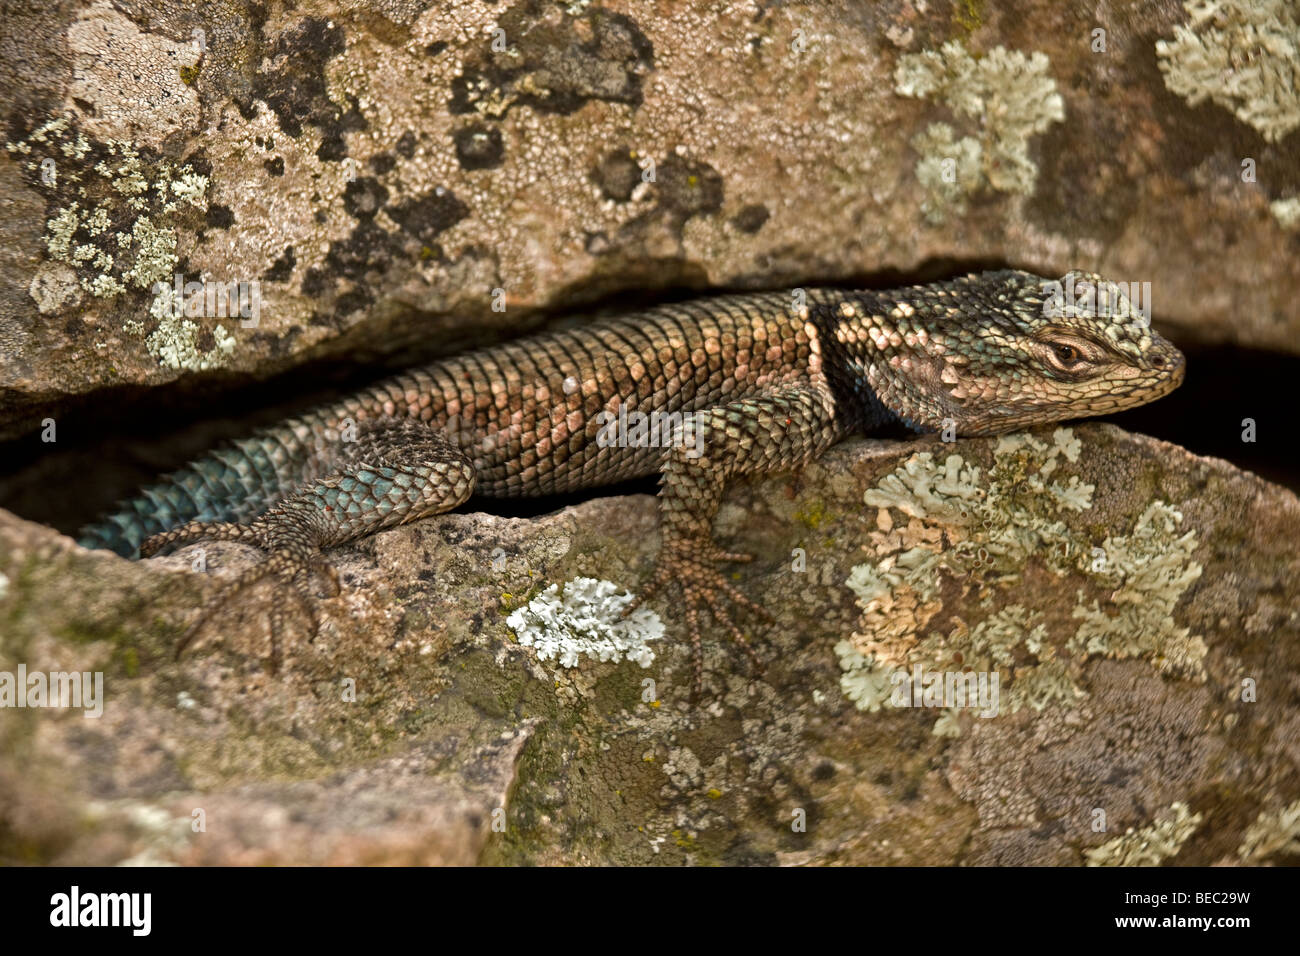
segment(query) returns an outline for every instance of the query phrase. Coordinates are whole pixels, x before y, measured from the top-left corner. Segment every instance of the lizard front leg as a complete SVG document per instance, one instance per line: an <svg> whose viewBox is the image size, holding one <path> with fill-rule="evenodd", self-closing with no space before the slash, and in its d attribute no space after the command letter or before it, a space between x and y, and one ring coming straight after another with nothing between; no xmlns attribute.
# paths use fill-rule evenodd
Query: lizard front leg
<svg viewBox="0 0 1300 956"><path fill-rule="evenodd" d="M684 440L670 448L661 474L660 507L662 541L654 573L645 589L624 609L624 616L668 585L680 586L684 600L684 617L693 652L693 700L700 696L704 679L698 616L706 608L717 625L726 629L758 668L759 660L724 605L727 600L771 621L770 615L729 583L716 566L721 561L749 561L752 556L725 551L712 538L712 524L729 480L735 476L771 473L794 469L817 457L840 437L832 394L820 385L804 383L783 386L766 395L747 398L692 413L682 433Z"/></svg>
<svg viewBox="0 0 1300 956"><path fill-rule="evenodd" d="M211 618L251 586L268 577L281 578L308 619L314 636L318 623L304 588L313 573L324 573L337 594L337 575L318 552L399 524L453 509L470 497L477 477L471 460L440 433L422 422L405 419L381 419L361 423L355 441L341 441L330 474L307 485L248 523L194 522L149 538L140 546L143 558L188 542L202 539L243 541L264 549L269 556L241 574L205 607L177 646L178 656ZM284 625L284 605L275 601L270 610L272 666L278 668L280 661L279 635Z"/></svg>

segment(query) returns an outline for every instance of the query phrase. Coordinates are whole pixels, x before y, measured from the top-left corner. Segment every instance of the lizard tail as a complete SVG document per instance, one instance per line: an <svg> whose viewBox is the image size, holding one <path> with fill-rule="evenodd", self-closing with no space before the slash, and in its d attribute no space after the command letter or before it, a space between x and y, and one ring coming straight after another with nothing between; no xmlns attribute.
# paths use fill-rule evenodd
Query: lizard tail
<svg viewBox="0 0 1300 956"><path fill-rule="evenodd" d="M193 521L240 522L250 520L302 485L309 478L308 471L318 452L307 423L300 420L243 439L209 453L148 486L78 533L78 542L82 547L107 549L128 557L137 557L140 544L150 536Z"/></svg>

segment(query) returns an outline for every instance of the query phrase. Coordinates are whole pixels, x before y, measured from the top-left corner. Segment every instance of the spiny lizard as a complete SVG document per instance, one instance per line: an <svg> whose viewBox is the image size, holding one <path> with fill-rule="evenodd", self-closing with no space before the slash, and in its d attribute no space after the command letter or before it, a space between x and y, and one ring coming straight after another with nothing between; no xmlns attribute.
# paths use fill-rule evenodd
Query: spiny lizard
<svg viewBox="0 0 1300 956"><path fill-rule="evenodd" d="M701 689L700 612L705 611L757 661L724 601L766 618L766 612L725 579L717 564L751 559L716 545L710 526L731 479L798 468L847 436L899 425L921 432L986 435L1140 405L1169 393L1183 380L1184 356L1151 328L1117 287L1090 273L1072 273L1059 280L1085 307L1063 308L1038 275L1006 270L891 291L816 290L725 296L680 304L458 355L405 373L212 453L161 480L81 535L82 544L145 556L203 538L245 541L269 552L202 611L185 640L242 590L271 574L283 578L315 629L315 613L303 590L315 571L338 583L319 550L457 507L471 496L522 497L573 491L659 473L662 540L654 574L627 611L668 586L681 587L685 626L693 646L695 695ZM632 413L680 414L665 448L616 432ZM278 663L284 608L278 603L271 613L273 663Z"/></svg>

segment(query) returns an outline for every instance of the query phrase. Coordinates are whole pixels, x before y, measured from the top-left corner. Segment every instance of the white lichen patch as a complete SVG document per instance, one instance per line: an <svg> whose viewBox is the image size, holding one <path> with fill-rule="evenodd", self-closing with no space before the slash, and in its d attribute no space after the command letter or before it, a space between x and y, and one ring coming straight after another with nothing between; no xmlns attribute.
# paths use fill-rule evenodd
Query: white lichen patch
<svg viewBox="0 0 1300 956"><path fill-rule="evenodd" d="M1289 197L1289 198L1273 201L1269 206L1271 214L1283 229L1289 231L1295 231L1300 230L1300 197Z"/></svg>
<svg viewBox="0 0 1300 956"><path fill-rule="evenodd" d="M648 608L639 608L623 621L619 616L632 597L612 582L579 576L563 585L552 584L526 605L510 613L506 622L522 644L534 648L541 660L556 660L562 667L575 668L583 655L602 661L616 662L627 658L647 668L655 658L649 643L662 637L665 628L657 615Z"/></svg>
<svg viewBox="0 0 1300 956"><path fill-rule="evenodd" d="M67 304L74 305L80 303L82 292L76 272L69 266L63 263L46 261L38 267L29 286L29 293L36 304L38 311L44 314L55 311Z"/></svg>
<svg viewBox="0 0 1300 956"><path fill-rule="evenodd" d="M1300 799L1283 808L1263 811L1246 831L1242 844L1238 850L1238 856L1246 863L1257 863L1275 854L1300 855Z"/></svg>
<svg viewBox="0 0 1300 956"><path fill-rule="evenodd" d="M1194 833L1203 821L1204 814L1192 814L1186 803L1176 802L1152 824L1139 829L1130 828L1125 834L1099 846L1085 851L1084 855L1088 866L1158 866L1165 860L1178 854L1184 844Z"/></svg>
<svg viewBox="0 0 1300 956"><path fill-rule="evenodd" d="M1166 86L1194 107L1209 99L1258 131L1268 142L1277 142L1300 125L1300 18L1293 0L1183 0L1190 22L1175 27L1173 40L1157 40L1156 50Z"/></svg>
<svg viewBox="0 0 1300 956"><path fill-rule="evenodd" d="M177 43L160 34L144 32L106 0L90 5L68 28L67 41L73 69L68 91L69 107L80 102L90 106L82 111L81 126L99 139L120 139L157 145L175 132L196 127L200 118L198 93L181 79L181 68L194 66L199 56L193 43Z"/></svg>
<svg viewBox="0 0 1300 956"><path fill-rule="evenodd" d="M1023 432L998 438L987 474L955 453L940 460L928 451L911 456L864 494L864 504L879 509L870 547L877 559L854 567L846 581L862 612L856 632L836 649L843 673L841 688L863 710L887 706L890 677L899 670L997 672L1004 688L1004 711L1072 704L1086 695L1075 681L1089 656L1143 657L1170 674L1203 682L1206 644L1173 620L1174 607L1203 570L1192 558L1197 543L1194 531L1179 533L1182 515L1165 502L1152 502L1127 535L1111 535L1098 545L1085 533L1072 530L1061 517L1091 509L1094 487L1064 470L1080 456L1081 444L1069 428L1058 428L1048 443ZM1060 608L1048 602L1063 589L1047 593L1022 586L1026 567L1033 562L1059 578L1075 573L1107 597L1104 604L1080 589L1069 618L1079 624L1062 628ZM968 622L955 617L943 631L930 626L944 608L941 589L973 598L980 619Z"/></svg>
<svg viewBox="0 0 1300 956"><path fill-rule="evenodd" d="M895 90L899 95L937 100L978 127L959 139L947 123L933 123L913 138L912 145L921 157L915 169L926 195L921 207L930 221L943 221L948 211L964 212L966 197L983 189L1028 195L1033 192L1039 170L1029 155L1030 139L1064 118L1064 102L1048 69L1050 62L1040 51L1028 55L999 46L981 56L972 56L959 40L946 42L941 49L902 56L895 72Z"/></svg>

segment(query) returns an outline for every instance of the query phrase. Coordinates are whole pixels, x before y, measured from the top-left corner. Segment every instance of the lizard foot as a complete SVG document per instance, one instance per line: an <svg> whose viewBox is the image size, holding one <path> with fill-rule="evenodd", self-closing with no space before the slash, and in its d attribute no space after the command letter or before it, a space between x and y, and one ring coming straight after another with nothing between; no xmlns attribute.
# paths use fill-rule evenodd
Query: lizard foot
<svg viewBox="0 0 1300 956"><path fill-rule="evenodd" d="M297 541L276 540L255 520L251 525L195 522L172 531L153 536L141 545L141 556L147 557L176 545L202 539L244 541L270 552L266 558L242 572L201 609L199 616L189 627L176 646L175 655L177 659L212 620L250 588L268 577L278 578L287 585L287 594L309 624L309 636L314 637L319 628L319 621L307 589L307 584L314 575L320 575L326 580L331 597L339 593L337 570L325 561L317 550ZM286 630L286 609L284 603L274 602L268 611L271 651L270 666L272 674L278 672L282 659L279 635Z"/></svg>
<svg viewBox="0 0 1300 956"><path fill-rule="evenodd" d="M761 674L764 669L763 663L726 608L724 599L749 611L767 623L775 623L770 613L735 588L714 565L719 561L748 562L753 555L724 551L710 540L679 539L664 541L653 575L647 585L621 612L624 618L659 592L674 584L680 587L685 602L684 617L692 648L693 667L692 706L700 700L703 687L703 660L699 622L701 612L707 610L715 624L725 629L746 655L755 673Z"/></svg>

